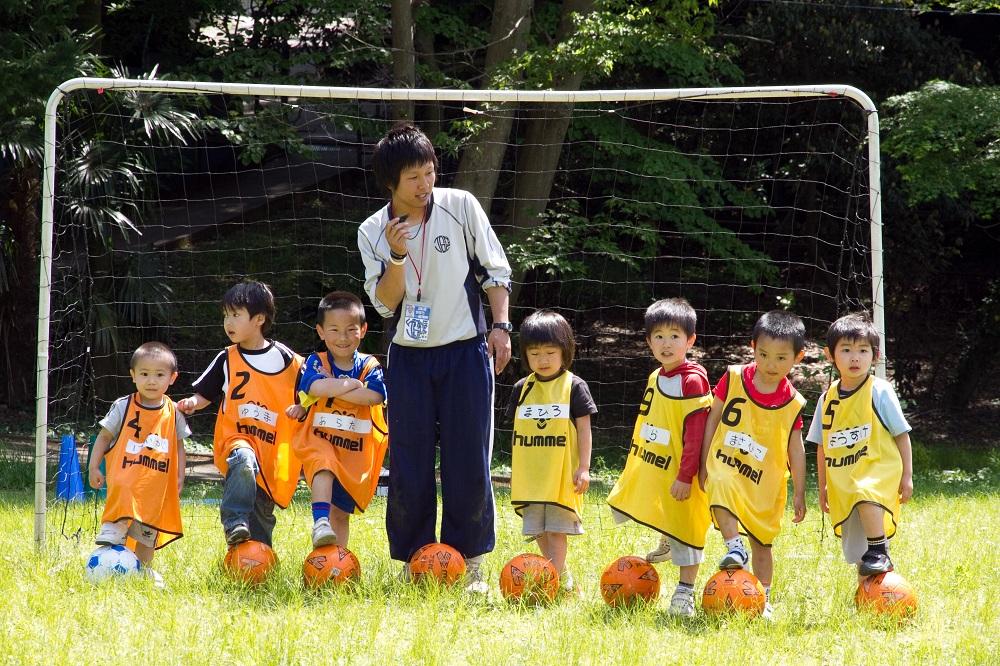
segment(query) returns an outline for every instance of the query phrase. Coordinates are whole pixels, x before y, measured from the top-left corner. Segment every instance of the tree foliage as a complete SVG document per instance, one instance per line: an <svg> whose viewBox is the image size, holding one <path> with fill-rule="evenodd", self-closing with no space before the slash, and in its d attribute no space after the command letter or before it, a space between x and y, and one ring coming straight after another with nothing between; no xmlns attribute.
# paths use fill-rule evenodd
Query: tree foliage
<svg viewBox="0 0 1000 666"><path fill-rule="evenodd" d="M942 81L932 81L913 91L888 99L885 106L887 113L885 124L887 135L883 145L884 150L896 159L895 165L901 175L909 202L914 205L924 204L940 198L964 202L979 219L990 219L1000 210L1000 87L969 88Z"/></svg>

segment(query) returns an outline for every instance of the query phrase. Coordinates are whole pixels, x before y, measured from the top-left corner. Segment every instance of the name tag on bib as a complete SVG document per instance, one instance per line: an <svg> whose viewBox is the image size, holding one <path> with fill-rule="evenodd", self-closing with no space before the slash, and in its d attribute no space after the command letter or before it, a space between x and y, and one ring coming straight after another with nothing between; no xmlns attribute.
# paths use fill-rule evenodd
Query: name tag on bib
<svg viewBox="0 0 1000 666"><path fill-rule="evenodd" d="M870 438L871 430L871 423L858 426L838 431L830 434L825 448L832 449L846 447L850 448L865 441Z"/></svg>
<svg viewBox="0 0 1000 666"><path fill-rule="evenodd" d="M432 308L431 304L423 301L417 302L405 301L402 313L403 339L408 342L427 342L429 338L429 330Z"/></svg>
<svg viewBox="0 0 1000 666"><path fill-rule="evenodd" d="M371 432L372 428L371 421L358 419L354 417L346 415L333 413L324 413L320 412L315 414L313 418L313 426L317 427L350 432L361 434L367 434Z"/></svg>
<svg viewBox="0 0 1000 666"><path fill-rule="evenodd" d="M648 423L644 423L640 431L640 437L647 442L653 442L665 445L670 443L670 431L662 428L656 427Z"/></svg>
<svg viewBox="0 0 1000 666"><path fill-rule="evenodd" d="M725 436L724 441L725 446L735 448L744 454L748 454L758 461L763 461L766 456L768 449L759 444L748 434L734 431L728 431Z"/></svg>
<svg viewBox="0 0 1000 666"><path fill-rule="evenodd" d="M569 418L569 404L529 404L521 405L517 411L517 417L523 419L542 419Z"/></svg>
<svg viewBox="0 0 1000 666"><path fill-rule="evenodd" d="M249 403L239 404L238 413L238 419L250 419L266 423L272 427L276 426L278 417L277 413L269 410L259 405Z"/></svg>

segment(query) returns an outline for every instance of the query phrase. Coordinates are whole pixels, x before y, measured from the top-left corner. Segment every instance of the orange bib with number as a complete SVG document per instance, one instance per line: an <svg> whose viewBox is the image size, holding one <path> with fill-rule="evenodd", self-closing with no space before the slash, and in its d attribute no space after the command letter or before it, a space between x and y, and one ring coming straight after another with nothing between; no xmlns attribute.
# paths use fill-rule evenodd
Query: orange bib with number
<svg viewBox="0 0 1000 666"><path fill-rule="evenodd" d="M129 518L159 531L154 548L159 549L182 536L182 532L178 486L179 445L176 429L175 403L165 395L161 407L151 408L142 406L136 393L130 398L122 427L105 457L108 491L102 522L115 522L124 518Z"/></svg>
<svg viewBox="0 0 1000 666"><path fill-rule="evenodd" d="M257 477L257 483L279 507L286 508L295 490L301 471L301 463L291 449L291 440L301 423L286 416L284 410L293 403L298 373L304 359L296 354L280 372L270 374L259 371L246 362L235 344L227 348L228 392L220 406L215 426L214 443L214 462L224 477L228 469L227 458L236 447L248 446L254 450L261 470Z"/></svg>
<svg viewBox="0 0 1000 666"><path fill-rule="evenodd" d="M375 492L388 442L387 431L383 405L362 405L334 398L319 398L309 409L305 421L293 440L293 450L302 462L305 475L309 485L317 472L328 471L334 475L354 501L358 514L367 508ZM363 382L368 373L379 365L374 355L366 357L359 380ZM326 354L319 354L319 360L329 376L334 376Z"/></svg>

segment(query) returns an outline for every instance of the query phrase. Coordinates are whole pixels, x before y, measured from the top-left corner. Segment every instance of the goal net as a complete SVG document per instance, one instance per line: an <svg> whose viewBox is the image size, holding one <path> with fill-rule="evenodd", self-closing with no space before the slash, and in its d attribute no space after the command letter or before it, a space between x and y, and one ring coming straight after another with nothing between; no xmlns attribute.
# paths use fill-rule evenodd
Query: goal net
<svg viewBox="0 0 1000 666"><path fill-rule="evenodd" d="M227 340L221 325L220 296L243 276L268 282L277 297L276 337L304 355L316 349L313 314L320 298L334 288L363 293L363 270L356 243L357 225L388 200L375 185L369 162L373 146L392 124L393 100L412 101L416 121L440 151L439 186L469 188L483 201L516 273L512 316L515 326L536 308L553 308L568 317L579 345L574 370L589 383L600 412L594 421L595 455L614 467L624 456L646 377L655 366L643 339L643 312L654 299L683 295L699 314L694 358L707 367L713 385L729 363L748 361L750 328L761 313L778 307L798 313L818 343L832 319L851 310L870 310L882 331L877 116L865 94L845 86L723 89L556 92L350 89L78 78L61 86L50 101L41 271L39 345L37 532L92 535L100 517L100 502L88 502L83 509L60 505L58 520L43 516L60 482L51 438L72 433L82 453L114 399L134 391L127 372L132 351L145 340L165 341L178 355L180 376L169 394L179 400ZM214 409L206 409L190 419L189 468L208 476ZM830 379L819 347L813 344L792 378L811 404ZM498 380L497 408L500 415L511 386L525 372L516 358ZM510 426L498 419L494 462L501 471L510 459ZM363 350L382 354L381 320L372 309Z"/></svg>

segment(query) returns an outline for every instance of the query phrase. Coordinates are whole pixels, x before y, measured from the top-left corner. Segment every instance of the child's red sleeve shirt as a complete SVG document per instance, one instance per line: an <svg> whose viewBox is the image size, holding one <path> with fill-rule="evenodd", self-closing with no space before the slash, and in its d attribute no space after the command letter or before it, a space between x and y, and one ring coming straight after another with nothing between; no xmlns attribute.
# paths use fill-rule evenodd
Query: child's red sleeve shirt
<svg viewBox="0 0 1000 666"><path fill-rule="evenodd" d="M682 455L678 471L678 480L690 484L699 469L703 437L708 414L708 410L700 410L687 415L684 426ZM690 361L686 361L679 366L668 372L661 370L660 376L667 379L680 378L681 397L692 397L708 394L710 387L706 370L699 364Z"/></svg>

